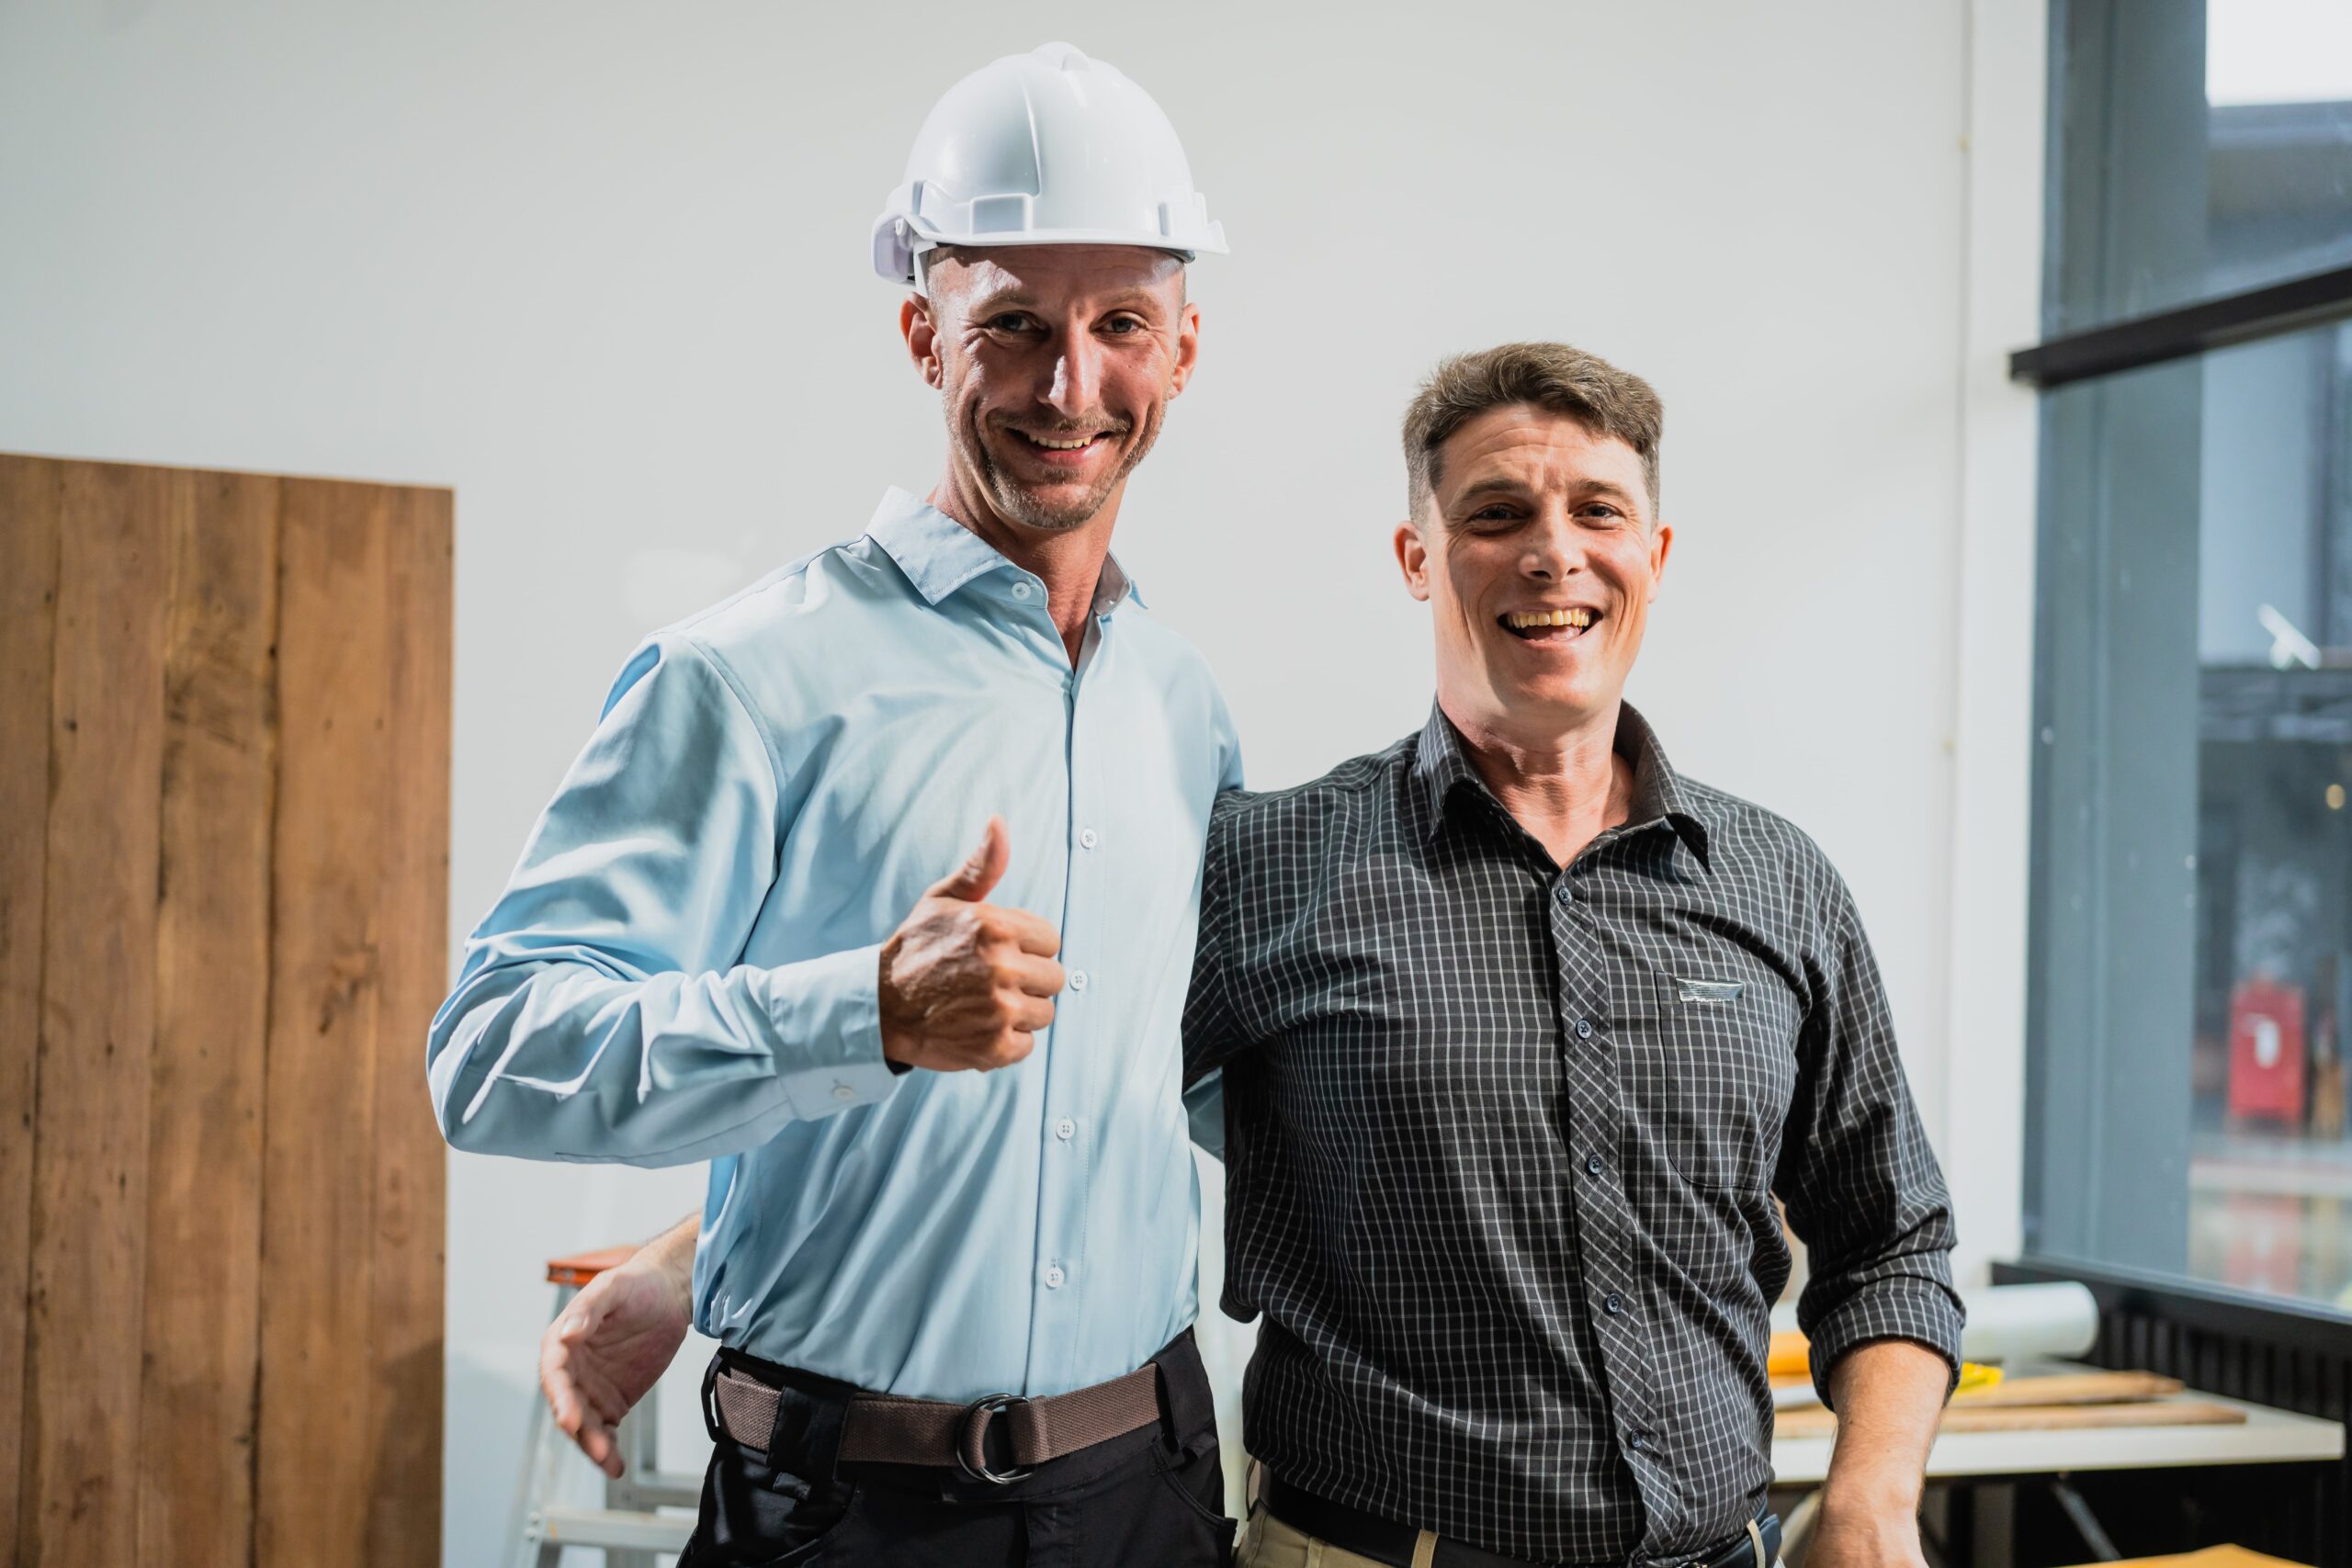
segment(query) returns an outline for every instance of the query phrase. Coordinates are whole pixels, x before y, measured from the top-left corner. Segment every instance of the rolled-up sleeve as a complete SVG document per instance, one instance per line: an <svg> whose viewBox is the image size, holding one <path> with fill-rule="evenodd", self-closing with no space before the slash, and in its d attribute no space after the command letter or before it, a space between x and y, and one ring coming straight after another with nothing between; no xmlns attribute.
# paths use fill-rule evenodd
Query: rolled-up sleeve
<svg viewBox="0 0 2352 1568"><path fill-rule="evenodd" d="M1800 1043L1801 1070L1776 1184L1793 1230L1807 1244L1809 1277L1798 1302L1798 1320L1809 1341L1812 1376L1826 1403L1829 1398L1829 1374L1839 1358L1864 1343L1891 1337L1913 1341L1941 1353L1958 1377L1963 1310L1953 1286L1949 1257L1955 1239L1949 1192L1908 1090L1880 976L1847 888L1825 867L1827 896L1808 978L1812 992Z"/></svg>
<svg viewBox="0 0 2352 1568"><path fill-rule="evenodd" d="M430 1025L427 1069L437 1116L450 1144L467 1150L538 1158L661 1165L694 1161L755 1147L786 1123L887 1097L894 1081L881 1052L876 996L879 950L870 945L768 968L739 962L771 887L779 832L779 771L765 737L722 667L689 638L665 638L641 649L617 680L594 734L541 818L504 892L468 941L458 983Z"/></svg>

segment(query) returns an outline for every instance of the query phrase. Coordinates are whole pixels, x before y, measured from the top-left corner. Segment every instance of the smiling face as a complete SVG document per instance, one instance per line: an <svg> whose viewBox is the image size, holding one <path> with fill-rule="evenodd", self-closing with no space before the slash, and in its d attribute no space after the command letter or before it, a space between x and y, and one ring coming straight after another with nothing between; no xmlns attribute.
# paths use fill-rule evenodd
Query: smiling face
<svg viewBox="0 0 2352 1568"><path fill-rule="evenodd" d="M925 268L929 296L908 300L900 316L909 348L929 382L941 389L951 442L949 483L953 495L1019 527L1057 533L1080 527L1114 505L1127 476L1155 443L1167 405L1189 379L1197 351L1198 312L1185 299L1181 259L1137 246L1046 245L940 251Z"/></svg>
<svg viewBox="0 0 2352 1568"><path fill-rule="evenodd" d="M1486 409L1455 430L1438 450L1434 483L1419 516L1399 527L1395 542L1409 591L1433 608L1439 701L1456 724L1540 748L1592 727L1610 733L1671 544L1672 530L1651 518L1642 458L1625 440L1599 434L1576 418L1526 403Z"/></svg>

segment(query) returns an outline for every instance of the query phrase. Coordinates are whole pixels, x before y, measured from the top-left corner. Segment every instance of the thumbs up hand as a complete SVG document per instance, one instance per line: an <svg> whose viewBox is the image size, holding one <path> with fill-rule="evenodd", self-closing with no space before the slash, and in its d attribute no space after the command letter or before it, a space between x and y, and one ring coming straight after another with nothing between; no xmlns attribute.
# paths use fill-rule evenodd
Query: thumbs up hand
<svg viewBox="0 0 2352 1568"><path fill-rule="evenodd" d="M939 1071L989 1070L1023 1060L1034 1047L1034 1033L1050 1025L1065 975L1056 961L1059 935L1045 920L1029 912L984 901L1009 864L1009 837L1001 817L990 817L982 843L963 865L930 888L882 949L879 981L880 1025L885 1056L893 1061Z"/></svg>

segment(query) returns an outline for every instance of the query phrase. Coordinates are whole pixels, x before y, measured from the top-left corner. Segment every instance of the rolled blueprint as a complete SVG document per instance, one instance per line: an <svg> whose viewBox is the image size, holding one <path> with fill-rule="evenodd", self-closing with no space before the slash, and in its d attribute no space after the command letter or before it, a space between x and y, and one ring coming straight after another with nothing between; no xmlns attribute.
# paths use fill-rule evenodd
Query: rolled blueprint
<svg viewBox="0 0 2352 1568"><path fill-rule="evenodd" d="M2057 1282L1998 1286L1963 1293L1967 1318L1961 1343L1965 1361L2007 1363L2025 1359L2073 1358L2087 1350L2098 1335L2098 1309L2090 1291L2077 1282Z"/></svg>

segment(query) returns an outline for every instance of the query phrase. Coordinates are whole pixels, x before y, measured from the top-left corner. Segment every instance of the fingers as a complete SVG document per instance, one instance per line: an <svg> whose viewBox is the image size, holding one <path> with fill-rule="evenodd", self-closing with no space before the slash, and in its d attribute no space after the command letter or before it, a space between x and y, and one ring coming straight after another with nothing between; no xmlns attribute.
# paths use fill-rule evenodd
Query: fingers
<svg viewBox="0 0 2352 1568"><path fill-rule="evenodd" d="M542 1383L554 1422L590 1460L613 1479L619 1479L623 1469L612 1430L584 1398L568 1372L566 1348L558 1346L542 1370Z"/></svg>
<svg viewBox="0 0 2352 1568"><path fill-rule="evenodd" d="M585 1455L612 1479L619 1479L623 1472L623 1466L615 1438L609 1429L600 1424L584 1430L578 1438L578 1444Z"/></svg>
<svg viewBox="0 0 2352 1568"><path fill-rule="evenodd" d="M1051 1026L1055 1013L1055 1005L1050 999L1023 992L1014 998L1009 1010L1008 1031L1019 1034L1034 1034Z"/></svg>
<svg viewBox="0 0 2352 1568"><path fill-rule="evenodd" d="M556 1424L568 1434L577 1435L584 1412L584 1403L572 1375L571 1348L585 1329L578 1311L567 1311L543 1339L538 1370L540 1384Z"/></svg>
<svg viewBox="0 0 2352 1568"><path fill-rule="evenodd" d="M929 896L967 902L982 902L1002 875L1009 862L1009 835L1001 816L990 816L980 845L961 867L932 886Z"/></svg>
<svg viewBox="0 0 2352 1568"><path fill-rule="evenodd" d="M1050 998L1058 994L1066 985L1066 973L1062 965L1049 958L1035 956L1024 952L1009 955L1001 963L1002 973L1023 993L1034 998Z"/></svg>
<svg viewBox="0 0 2352 1568"><path fill-rule="evenodd" d="M585 1415L582 1404L568 1379L559 1375L552 1377L543 1371L542 1386L548 1404L552 1418L559 1428L577 1439Z"/></svg>
<svg viewBox="0 0 2352 1568"><path fill-rule="evenodd" d="M592 1287L565 1310L543 1341L539 1370L541 1385L555 1423L590 1460L613 1479L620 1479L623 1469L611 1423L605 1419L599 1405L612 1396L607 1389L603 1401L587 1383L602 1383L592 1359L575 1361L575 1351L591 1337L605 1316L603 1299Z"/></svg>
<svg viewBox="0 0 2352 1568"><path fill-rule="evenodd" d="M1034 913L1017 908L1000 908L1001 930L1014 942L1022 952L1047 958L1053 958L1059 951L1059 934L1053 926Z"/></svg>

